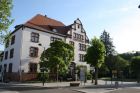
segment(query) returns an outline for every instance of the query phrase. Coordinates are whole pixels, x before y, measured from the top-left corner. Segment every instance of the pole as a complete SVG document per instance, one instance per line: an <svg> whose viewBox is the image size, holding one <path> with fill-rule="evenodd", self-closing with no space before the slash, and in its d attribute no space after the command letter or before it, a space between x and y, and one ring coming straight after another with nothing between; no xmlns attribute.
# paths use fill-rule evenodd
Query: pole
<svg viewBox="0 0 140 93"><path fill-rule="evenodd" d="M58 86L58 80L59 70L58 72L59 65L57 65L57 88Z"/></svg>
<svg viewBox="0 0 140 93"><path fill-rule="evenodd" d="M43 83L42 81L43 85L44 86L45 81L44 72L44 68L43 71Z"/></svg>

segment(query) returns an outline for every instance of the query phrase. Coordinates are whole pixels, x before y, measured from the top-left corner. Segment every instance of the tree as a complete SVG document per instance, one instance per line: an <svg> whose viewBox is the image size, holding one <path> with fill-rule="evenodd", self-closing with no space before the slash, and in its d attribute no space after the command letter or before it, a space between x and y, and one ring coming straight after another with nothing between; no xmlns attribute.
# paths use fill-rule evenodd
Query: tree
<svg viewBox="0 0 140 93"><path fill-rule="evenodd" d="M0 0L0 43L2 44L8 41L9 37L9 33L10 34L8 30L9 26L12 24L13 20L12 18L11 20L11 10L13 6L12 4L12 0Z"/></svg>
<svg viewBox="0 0 140 93"><path fill-rule="evenodd" d="M104 43L106 51L106 56L113 55L115 54L115 49L113 48L115 48L112 41L112 37L111 39L109 33L104 30L100 37L101 41Z"/></svg>
<svg viewBox="0 0 140 93"><path fill-rule="evenodd" d="M112 37L111 39L109 33L104 30L100 37L101 41L104 43L106 52L105 57L105 64L108 68L110 73L111 78L112 76L112 69L111 69L113 64L112 62L114 60L112 59L113 57L116 53L115 49L113 48L115 48L112 41ZM107 69L106 72L108 72Z"/></svg>
<svg viewBox="0 0 140 93"><path fill-rule="evenodd" d="M95 36L95 38L91 40L91 45L87 50L87 54L85 56L85 61L86 59L87 63L92 64L90 65L95 67L95 85L99 84L98 83L98 68L100 68L102 64L103 63L104 63L105 49L104 45L101 41L99 38L98 40Z"/></svg>
<svg viewBox="0 0 140 93"><path fill-rule="evenodd" d="M137 57L133 57L132 60L131 65L131 69L133 73L133 74L137 79L138 82L140 82L140 56L135 56Z"/></svg>
<svg viewBox="0 0 140 93"><path fill-rule="evenodd" d="M44 66L49 69L52 73L56 73L58 70L59 74L59 75L63 75L67 72L68 68L68 67L70 63L73 59L74 54L74 50L73 46L70 45L65 43L62 41L56 41L50 44L50 48L49 48L43 52L40 59L41 59L41 62L39 63L43 64L40 66Z"/></svg>

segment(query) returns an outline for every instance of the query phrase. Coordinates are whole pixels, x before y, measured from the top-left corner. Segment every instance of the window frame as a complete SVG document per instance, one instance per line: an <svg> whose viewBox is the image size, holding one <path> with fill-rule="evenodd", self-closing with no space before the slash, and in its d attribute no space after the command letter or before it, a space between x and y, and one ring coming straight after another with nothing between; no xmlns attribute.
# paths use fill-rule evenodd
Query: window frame
<svg viewBox="0 0 140 93"><path fill-rule="evenodd" d="M15 35L13 35L11 39L11 44L12 46L15 42Z"/></svg>
<svg viewBox="0 0 140 93"><path fill-rule="evenodd" d="M9 63L9 67L8 72L11 73L12 73L13 65L12 63Z"/></svg>
<svg viewBox="0 0 140 93"><path fill-rule="evenodd" d="M8 58L8 51L5 51L4 58L6 61Z"/></svg>
<svg viewBox="0 0 140 93"><path fill-rule="evenodd" d="M84 56L86 55L82 54L79 54L79 61L81 62L85 62L85 57Z"/></svg>
<svg viewBox="0 0 140 93"><path fill-rule="evenodd" d="M36 73L37 71L37 67L38 67L37 63L29 63L29 72L32 73Z"/></svg>
<svg viewBox="0 0 140 93"><path fill-rule="evenodd" d="M31 42L38 43L39 41L39 35L40 37L39 33L33 32L31 34Z"/></svg>
<svg viewBox="0 0 140 93"><path fill-rule="evenodd" d="M38 47L30 47L29 54L30 57L38 57L38 53L39 49Z"/></svg>
<svg viewBox="0 0 140 93"><path fill-rule="evenodd" d="M13 58L14 56L14 49L13 47L10 51L10 58Z"/></svg>

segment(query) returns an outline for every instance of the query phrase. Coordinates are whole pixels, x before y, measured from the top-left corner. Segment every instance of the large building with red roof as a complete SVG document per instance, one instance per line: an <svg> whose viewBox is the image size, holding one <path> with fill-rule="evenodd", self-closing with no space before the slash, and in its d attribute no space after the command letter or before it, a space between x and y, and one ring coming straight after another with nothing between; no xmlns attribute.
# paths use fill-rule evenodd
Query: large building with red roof
<svg viewBox="0 0 140 93"><path fill-rule="evenodd" d="M0 70L2 73L2 78L7 78L11 80L31 80L36 78L36 74L40 71L39 66L40 57L42 52L43 52L44 48L46 49L50 47L50 43L56 40L61 40L74 46L74 59L71 63L71 68L72 74L75 74L75 70L74 72L76 66L81 65L85 66L89 68L89 65L85 62L84 61L84 55L86 54L86 50L89 44L89 40L88 38L81 22L79 19L77 19L71 24L67 26L63 23L59 21L49 18L46 16L45 16L38 14L28 21L26 23L15 26L15 30L12 32L11 36L12 36L10 41L6 44L6 47L3 54L3 58L0 66ZM40 44L41 44L41 46L37 45Z"/></svg>

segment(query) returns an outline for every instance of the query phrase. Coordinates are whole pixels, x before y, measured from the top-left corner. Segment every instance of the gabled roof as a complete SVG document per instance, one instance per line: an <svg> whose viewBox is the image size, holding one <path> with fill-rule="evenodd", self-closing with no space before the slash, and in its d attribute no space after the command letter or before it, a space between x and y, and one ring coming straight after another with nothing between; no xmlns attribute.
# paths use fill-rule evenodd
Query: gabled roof
<svg viewBox="0 0 140 93"><path fill-rule="evenodd" d="M37 14L37 15L28 21L24 24L25 26L37 29L45 31L53 31L53 29L54 29L58 30L55 32L61 34L66 35L68 30L72 27L70 26L72 25L66 26L61 22L47 17L48 16L42 16L44 15Z"/></svg>

